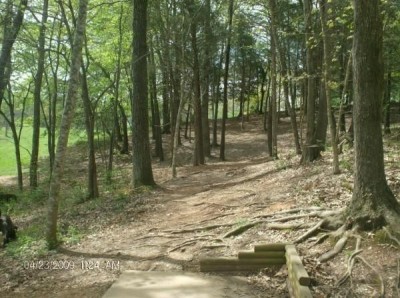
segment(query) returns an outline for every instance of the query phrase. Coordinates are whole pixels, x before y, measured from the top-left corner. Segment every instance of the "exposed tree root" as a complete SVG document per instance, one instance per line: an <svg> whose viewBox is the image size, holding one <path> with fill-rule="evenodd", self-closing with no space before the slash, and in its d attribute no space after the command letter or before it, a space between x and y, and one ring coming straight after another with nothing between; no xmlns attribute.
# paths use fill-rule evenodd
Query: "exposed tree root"
<svg viewBox="0 0 400 298"><path fill-rule="evenodd" d="M337 242L333 248L329 251L325 253L318 258L318 261L322 263L327 261L334 257L342 251L346 244L349 237L349 233L347 230L343 235Z"/></svg>
<svg viewBox="0 0 400 298"><path fill-rule="evenodd" d="M287 210L271 213L266 214L257 216L256 218L264 218L271 217L279 215L290 214L302 212L317 211L324 211L327 209L320 207L311 207L307 208L295 208Z"/></svg>
<svg viewBox="0 0 400 298"><path fill-rule="evenodd" d="M398 295L399 298L400 296L400 258L398 258L397 263L397 281L395 287L396 287L396 291Z"/></svg>
<svg viewBox="0 0 400 298"><path fill-rule="evenodd" d="M351 277L352 271L355 261L355 259L354 258L364 250L360 249L361 242L361 238L359 237L357 237L356 247L354 251L350 256L347 263L347 270L341 278L337 281L336 286L338 287L342 285Z"/></svg>
<svg viewBox="0 0 400 298"><path fill-rule="evenodd" d="M383 227L383 229L386 233L390 239L396 243L397 243L398 246L400 246L400 240L398 239L390 233L390 231L385 227Z"/></svg>
<svg viewBox="0 0 400 298"><path fill-rule="evenodd" d="M236 236L241 234L251 228L263 222L264 221L257 221L255 222L249 223L238 227L232 230L227 232L227 233L222 236L222 238L227 238L232 236Z"/></svg>
<svg viewBox="0 0 400 298"><path fill-rule="evenodd" d="M326 233L322 234L319 238L318 237L315 241L311 246L315 246L315 245L323 243L330 235L329 233Z"/></svg>
<svg viewBox="0 0 400 298"><path fill-rule="evenodd" d="M169 232L173 234L179 234L197 232L202 231L206 231L219 228L222 227L229 227L233 225L235 225L231 223L229 224L217 224L206 226L197 227L189 229L173 230L165 230L165 232Z"/></svg>
<svg viewBox="0 0 400 298"><path fill-rule="evenodd" d="M206 245L201 247L201 249L215 249L223 247L227 247L230 245L224 244L216 244L214 245Z"/></svg>
<svg viewBox="0 0 400 298"><path fill-rule="evenodd" d="M385 295L385 288L383 278L381 274L369 263L362 257L358 255L354 257L360 260L375 273L378 277L380 281L381 286L380 289L380 297L384 297Z"/></svg>
<svg viewBox="0 0 400 298"><path fill-rule="evenodd" d="M169 250L168 249L168 253L170 253L180 249L184 247L192 244L202 240L207 241L211 239L207 237L199 237L185 241L182 243Z"/></svg>
<svg viewBox="0 0 400 298"><path fill-rule="evenodd" d="M312 236L318 232L322 225L323 226L327 221L327 219L325 218L321 220L318 223L312 227L302 235L295 240L294 243L299 243Z"/></svg>
<svg viewBox="0 0 400 298"><path fill-rule="evenodd" d="M278 230L293 229L297 229L309 227L309 223L290 223L292 224L274 222L262 221L257 221L255 222L249 223L238 227L228 232L222 236L222 238L226 238L239 235L243 233L249 229L259 224L266 223L266 228L271 229ZM285 218L282 219L285 221Z"/></svg>

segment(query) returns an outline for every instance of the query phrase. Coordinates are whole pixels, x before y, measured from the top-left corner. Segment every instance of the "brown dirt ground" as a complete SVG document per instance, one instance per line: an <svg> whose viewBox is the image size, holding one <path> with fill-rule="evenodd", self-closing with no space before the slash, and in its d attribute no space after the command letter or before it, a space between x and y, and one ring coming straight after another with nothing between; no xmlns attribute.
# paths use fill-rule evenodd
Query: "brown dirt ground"
<svg viewBox="0 0 400 298"><path fill-rule="evenodd" d="M85 226L89 231L78 244L64 245L60 251L49 253L46 257L18 260L0 250L0 297L101 297L123 270L172 270L199 271L198 261L200 256L233 256L240 250L252 248L254 244L269 242L291 242L307 230L303 229L271 230L264 224L260 224L238 236L227 238L222 237L227 231L268 214L293 208L303 208L315 206L336 210L345 206L351 197L352 184L351 163L351 150L347 150L343 158L342 174L334 176L330 174L330 153L324 153L322 159L307 167L299 165L299 157L294 154L288 119L282 119L279 135L279 160L270 160L266 150L266 136L259 117L252 117L242 130L239 122L233 121L229 123L227 135L227 162L221 162L216 158L210 158L204 166L194 167L190 165L192 144L185 140L179 152L180 165L177 179L171 179L171 171L167 162L161 163L154 162L155 179L160 187L154 190L128 194L123 210L117 210L110 207L113 201L102 200L97 208L89 210L84 204L73 214L60 214L60 222L75 226ZM321 264L315 259L334 245L334 240L328 240L321 244L313 245L315 237L297 246L307 270L313 279L312 290L314 297L378 297L380 284L377 275L364 265L356 263L351 280L340 287L334 285L345 271L348 258L354 249L355 241L351 239L343 252L328 262ZM398 261L400 257L399 249L386 241L377 241L373 233L362 233L362 255L383 277L387 297L396 297L398 293ZM251 274L241 274L247 281L247 287L232 285L231 297L288 297L286 286L286 269L282 267ZM391 161L387 159L389 166L387 173L389 182L397 197L400 197L399 169L391 166ZM130 174L129 158L120 157L120 167L124 167L114 179L128 179ZM36 216L14 218L21 230L38 216L44 216L45 210L38 210ZM320 219L309 216L291 222L316 224ZM113 190L102 192L105 197L113 198ZM68 165L79 163L83 159L79 156ZM11 180L2 177L0 182L3 186ZM37 268L39 263L53 268ZM219 148L215 148L212 155L217 156Z"/></svg>

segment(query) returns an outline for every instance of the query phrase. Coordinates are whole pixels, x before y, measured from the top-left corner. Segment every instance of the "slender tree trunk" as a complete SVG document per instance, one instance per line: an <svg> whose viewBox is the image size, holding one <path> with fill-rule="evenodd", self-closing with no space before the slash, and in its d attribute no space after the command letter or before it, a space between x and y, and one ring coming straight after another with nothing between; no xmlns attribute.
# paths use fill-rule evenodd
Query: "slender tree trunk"
<svg viewBox="0 0 400 298"><path fill-rule="evenodd" d="M123 141L121 150L121 154L128 154L129 152L128 130L128 121L124 108L120 102L119 104L119 110L121 115L122 129L123 137Z"/></svg>
<svg viewBox="0 0 400 298"><path fill-rule="evenodd" d="M216 78L215 79L215 83L216 95L214 99L215 104L214 108L213 129L213 133L212 144L213 148L218 146L217 136L218 124L219 102L221 97L220 86L221 74L222 66L224 58L224 44L221 49L221 53L217 70L215 70L215 74Z"/></svg>
<svg viewBox="0 0 400 298"><path fill-rule="evenodd" d="M2 21L4 24L3 38L2 43L0 55L0 109L2 104L4 94L6 89L9 82L9 77L5 74L8 72L7 67L10 66L8 62L11 61L11 55L12 49L18 35L20 29L22 25L24 16L25 10L27 6L27 0L21 0L19 5L18 10L14 18L12 18L12 7L13 1L8 1L6 5L7 6L5 16ZM9 25L12 24L12 26Z"/></svg>
<svg viewBox="0 0 400 298"><path fill-rule="evenodd" d="M15 118L15 102L12 93L8 89L8 98L4 98L9 110L9 117L0 109L0 115L2 115L8 126L11 130L14 144L15 157L17 168L17 176L18 186L19 190L23 191L23 179L22 164L20 146L21 134L24 122L24 116L26 105L27 98L30 93L31 84L30 83L27 91L26 95L23 100L20 123L19 122L20 127L18 133ZM7 67L8 71L12 71L10 67ZM11 73L8 73L6 75L10 77Z"/></svg>
<svg viewBox="0 0 400 298"><path fill-rule="evenodd" d="M271 115L271 126L267 128L271 131L271 136L272 144L271 142L272 147L270 152L270 156L274 158L278 158L277 143L277 133L278 115L279 111L277 111L277 34L275 34L276 30L276 4L274 0L269 0L269 5L271 16L271 78L271 102L270 106L271 108L269 112Z"/></svg>
<svg viewBox="0 0 400 298"><path fill-rule="evenodd" d="M385 135L391 133L390 124L390 119L391 99L391 92L392 78L392 74L390 70L387 75L387 80L385 93L384 104L384 131Z"/></svg>
<svg viewBox="0 0 400 298"><path fill-rule="evenodd" d="M331 54L331 42L330 44L331 36L329 30L327 27L328 18L327 13L329 11L330 7L325 0L319 0L320 11L320 15L322 31L324 54L324 80L326 96L327 107L328 121L330 129L332 149L333 153L333 174L339 174L340 172L339 165L338 150L336 134L336 125L334 119L334 115L332 109L330 80L331 78L331 73L330 64L332 59Z"/></svg>
<svg viewBox="0 0 400 298"><path fill-rule="evenodd" d="M87 74L83 62L81 67L82 73L81 79L82 87L82 97L84 109L85 117L85 124L87 136L88 146L88 181L87 198L91 199L99 197L99 194L97 178L97 169L95 152L94 131L94 117L90 100L89 91L87 81Z"/></svg>
<svg viewBox="0 0 400 298"><path fill-rule="evenodd" d="M34 103L33 108L33 124L32 145L30 165L30 186L32 189L36 189L38 185L38 163L39 151L40 129L41 123L40 116L41 96L42 82L44 70L45 50L45 42L46 26L48 15L48 0L43 1L42 17L40 30L38 44L38 54L37 71L35 77L34 99L33 100Z"/></svg>
<svg viewBox="0 0 400 298"><path fill-rule="evenodd" d="M232 30L233 8L233 0L230 0L229 5L229 9L228 16L229 14L228 29L228 33L226 49L225 54L225 65L224 78L223 101L223 111L221 127L221 134L220 155L220 160L225 161L225 141L226 125L226 121L228 113L228 84L229 68L230 58L231 38Z"/></svg>
<svg viewBox="0 0 400 298"><path fill-rule="evenodd" d="M212 42L211 16L211 0L206 0L205 5L205 20L204 25L205 43L204 52L203 75L203 84L201 108L202 112L202 131L203 141L202 139L204 155L207 157L211 156L210 136L209 115L209 105L210 97L209 93L210 87L210 75L212 59L210 49Z"/></svg>
<svg viewBox="0 0 400 298"><path fill-rule="evenodd" d="M197 17L195 14L194 2L190 0L188 7L191 18L190 30L191 34L191 43L193 54L193 62L194 98L193 102L194 112L194 127L195 133L194 154L193 165L196 166L201 165L205 163L204 155L203 134L202 114L200 86L200 70L198 57L197 40ZM207 104L207 110L208 108L208 102ZM208 118L207 120L207 126L208 124Z"/></svg>
<svg viewBox="0 0 400 298"><path fill-rule="evenodd" d="M308 163L313 161L320 157L320 147L317 145L315 137L315 104L316 98L315 94L316 88L316 71L314 47L312 44L312 12L312 0L303 0L305 24L305 36L307 48L306 49L306 64L308 77L307 80L306 112L307 129L306 130L306 141L304 145L302 157L302 163Z"/></svg>
<svg viewBox="0 0 400 298"><path fill-rule="evenodd" d="M327 104L326 89L326 85L324 80L319 80L319 88L318 105L317 122L315 134L316 136L316 142L320 147L320 151L325 151L327 134L328 123Z"/></svg>
<svg viewBox="0 0 400 298"><path fill-rule="evenodd" d="M79 85L79 72L82 59L82 52L86 23L88 0L79 0L79 9L71 57L71 65L67 95L60 127L60 131L51 179L50 184L48 204L48 216L46 236L47 243L49 248L52 249L58 246L57 229L61 182L62 180L70 127L72 122Z"/></svg>
<svg viewBox="0 0 400 298"><path fill-rule="evenodd" d="M352 221L364 229L378 229L382 226L389 224L395 234L400 235L400 205L387 184L384 168L384 159L381 124L382 116L382 100L384 89L383 51L383 28L379 0L354 0L354 20L355 28L353 40L354 109L353 111L355 140L354 145L355 160L354 189L352 199L346 213L351 217Z"/></svg>
<svg viewBox="0 0 400 298"><path fill-rule="evenodd" d="M152 169L150 148L149 133L148 104L147 59L148 52L147 45L147 0L134 0L133 19L133 43L132 66L133 91L132 102L132 127L133 161L133 184L135 188L143 185L155 186Z"/></svg>
<svg viewBox="0 0 400 298"><path fill-rule="evenodd" d="M151 95L150 97L152 102L153 110L153 119L152 119L154 130L155 146L156 156L159 158L160 162L164 161L164 156L162 144L162 140L161 125L160 120L159 109L157 93L157 83L156 68L155 61L154 52L151 48L149 62L150 66L150 75L149 73L150 81L150 91Z"/></svg>
<svg viewBox="0 0 400 298"><path fill-rule="evenodd" d="M277 15L276 4L276 0L269 0L270 7L271 13L271 18L273 21L271 30L275 40L275 48L279 54L281 69L282 76L286 77L283 83L283 89L286 109L290 117L294 140L297 154L301 154L301 148L299 138L296 114L294 107L291 106L289 99L289 90L288 69L285 56L285 52L282 45L279 42L277 31L277 27L280 22Z"/></svg>

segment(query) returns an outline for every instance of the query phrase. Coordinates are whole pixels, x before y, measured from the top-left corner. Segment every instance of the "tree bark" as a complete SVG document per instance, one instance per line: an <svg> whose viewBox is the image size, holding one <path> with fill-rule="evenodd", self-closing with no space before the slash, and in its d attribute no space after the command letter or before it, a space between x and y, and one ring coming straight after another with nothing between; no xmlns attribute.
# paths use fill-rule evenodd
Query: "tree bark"
<svg viewBox="0 0 400 298"><path fill-rule="evenodd" d="M206 157L211 157L210 134L209 118L210 84L210 75L212 59L211 54L210 48L212 45L211 13L211 0L206 0L205 5L205 14L204 31L205 39L204 54L203 71L202 78L203 76L202 92L203 96L202 97L201 107L202 113L202 136L203 150Z"/></svg>
<svg viewBox="0 0 400 298"><path fill-rule="evenodd" d="M60 131L51 179L50 184L48 203L47 225L46 238L49 249L52 249L58 246L57 229L61 182L63 175L66 152L70 128L72 122L79 85L79 74L82 58L82 52L86 23L88 0L79 0L79 9L75 32L71 58L71 67L69 77L68 90L61 122Z"/></svg>
<svg viewBox="0 0 400 298"><path fill-rule="evenodd" d="M391 104L392 80L392 75L391 71L388 71L387 76L387 81L385 90L384 101L384 131L385 135L391 133L390 124L391 126L390 115Z"/></svg>
<svg viewBox="0 0 400 298"><path fill-rule="evenodd" d="M306 130L306 141L302 153L302 163L309 163L320 157L320 147L316 144L315 133L315 106L316 98L315 94L316 88L316 79L315 51L310 37L312 37L312 0L304 0L303 2L305 23L306 56L307 77L306 116L307 127Z"/></svg>
<svg viewBox="0 0 400 298"><path fill-rule="evenodd" d="M38 44L38 54L37 71L35 77L34 97L33 102L34 102L33 109L33 124L32 145L30 165L30 186L32 189L36 189L38 185L38 166L40 131L40 117L41 95L42 84L43 78L45 58L45 42L46 26L48 15L48 0L43 1L42 17L40 30Z"/></svg>
<svg viewBox="0 0 400 298"><path fill-rule="evenodd" d="M228 18L229 16L228 27L228 33L226 49L225 54L225 61L224 78L223 101L223 112L221 126L221 134L220 151L220 155L219 157L221 161L225 161L225 141L226 125L226 121L228 113L228 85L229 67L230 59L231 37L232 30L233 8L233 0L230 0L229 5Z"/></svg>
<svg viewBox="0 0 400 298"><path fill-rule="evenodd" d="M7 9L6 14L3 20L4 24L3 38L2 43L0 55L0 109L2 103L5 90L9 82L9 77L6 75L9 64L8 62L11 61L11 55L12 49L17 37L23 22L24 15L28 0L21 0L19 5L18 10L14 18L12 18L12 10L11 6L13 1L9 1L6 5L7 5ZM9 25L12 24L12 26Z"/></svg>
<svg viewBox="0 0 400 298"><path fill-rule="evenodd" d="M191 35L191 43L193 55L193 78L194 96L193 100L194 116L194 128L195 132L194 153L193 165L196 166L201 165L205 163L204 153L203 134L202 112L200 88L200 70L198 54L197 41L197 16L195 15L195 11L194 2L190 1L188 5L189 14L191 17L190 29ZM207 127L208 125L208 119L207 120ZM208 110L208 103L207 108Z"/></svg>
<svg viewBox="0 0 400 298"><path fill-rule="evenodd" d="M332 110L330 81L331 77L331 71L330 64L332 59L331 54L331 44L330 42L331 38L329 28L327 28L328 16L327 14L330 8L329 4L324 0L319 0L320 11L320 15L322 31L323 42L324 56L324 79L326 99L328 119L330 129L332 149L333 155L333 174L339 174L340 172L339 165L338 150L336 132L336 125L334 115Z"/></svg>
<svg viewBox="0 0 400 298"><path fill-rule="evenodd" d="M149 135L148 102L147 62L148 49L147 48L147 0L134 0L133 17L133 42L132 65L133 92L132 97L132 134L133 156L133 184L135 188L144 185L152 186L155 185L152 169L151 158Z"/></svg>
<svg viewBox="0 0 400 298"><path fill-rule="evenodd" d="M276 4L274 0L269 0L269 5L271 17L271 79L271 89L270 108L269 112L271 116L271 126L268 127L268 130L271 130L271 141L272 148L270 148L270 156L274 158L278 158L277 147L277 133L278 115L279 111L277 111L277 34L275 34L276 30Z"/></svg>
<svg viewBox="0 0 400 298"><path fill-rule="evenodd" d="M354 99L353 120L355 140L354 144L355 160L354 187L352 199L348 207L347 212L354 222L364 229L377 229L386 224L390 224L395 232L399 235L400 227L400 206L387 184L384 168L384 159L381 124L382 116L382 100L384 88L383 49L383 27L380 12L379 0L354 0L354 18L355 28L353 40L353 73Z"/></svg>

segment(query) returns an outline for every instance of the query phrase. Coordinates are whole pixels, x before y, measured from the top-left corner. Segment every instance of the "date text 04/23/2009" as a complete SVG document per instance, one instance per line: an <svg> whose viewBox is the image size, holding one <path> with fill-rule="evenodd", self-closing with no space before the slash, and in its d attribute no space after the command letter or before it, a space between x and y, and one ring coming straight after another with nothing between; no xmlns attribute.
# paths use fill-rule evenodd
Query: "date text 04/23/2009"
<svg viewBox="0 0 400 298"><path fill-rule="evenodd" d="M120 261L110 260L103 261L88 259L90 260L81 260L77 262L69 260L40 260L24 261L22 265L25 270L74 270L78 269L83 270L111 270L113 271L120 270Z"/></svg>

